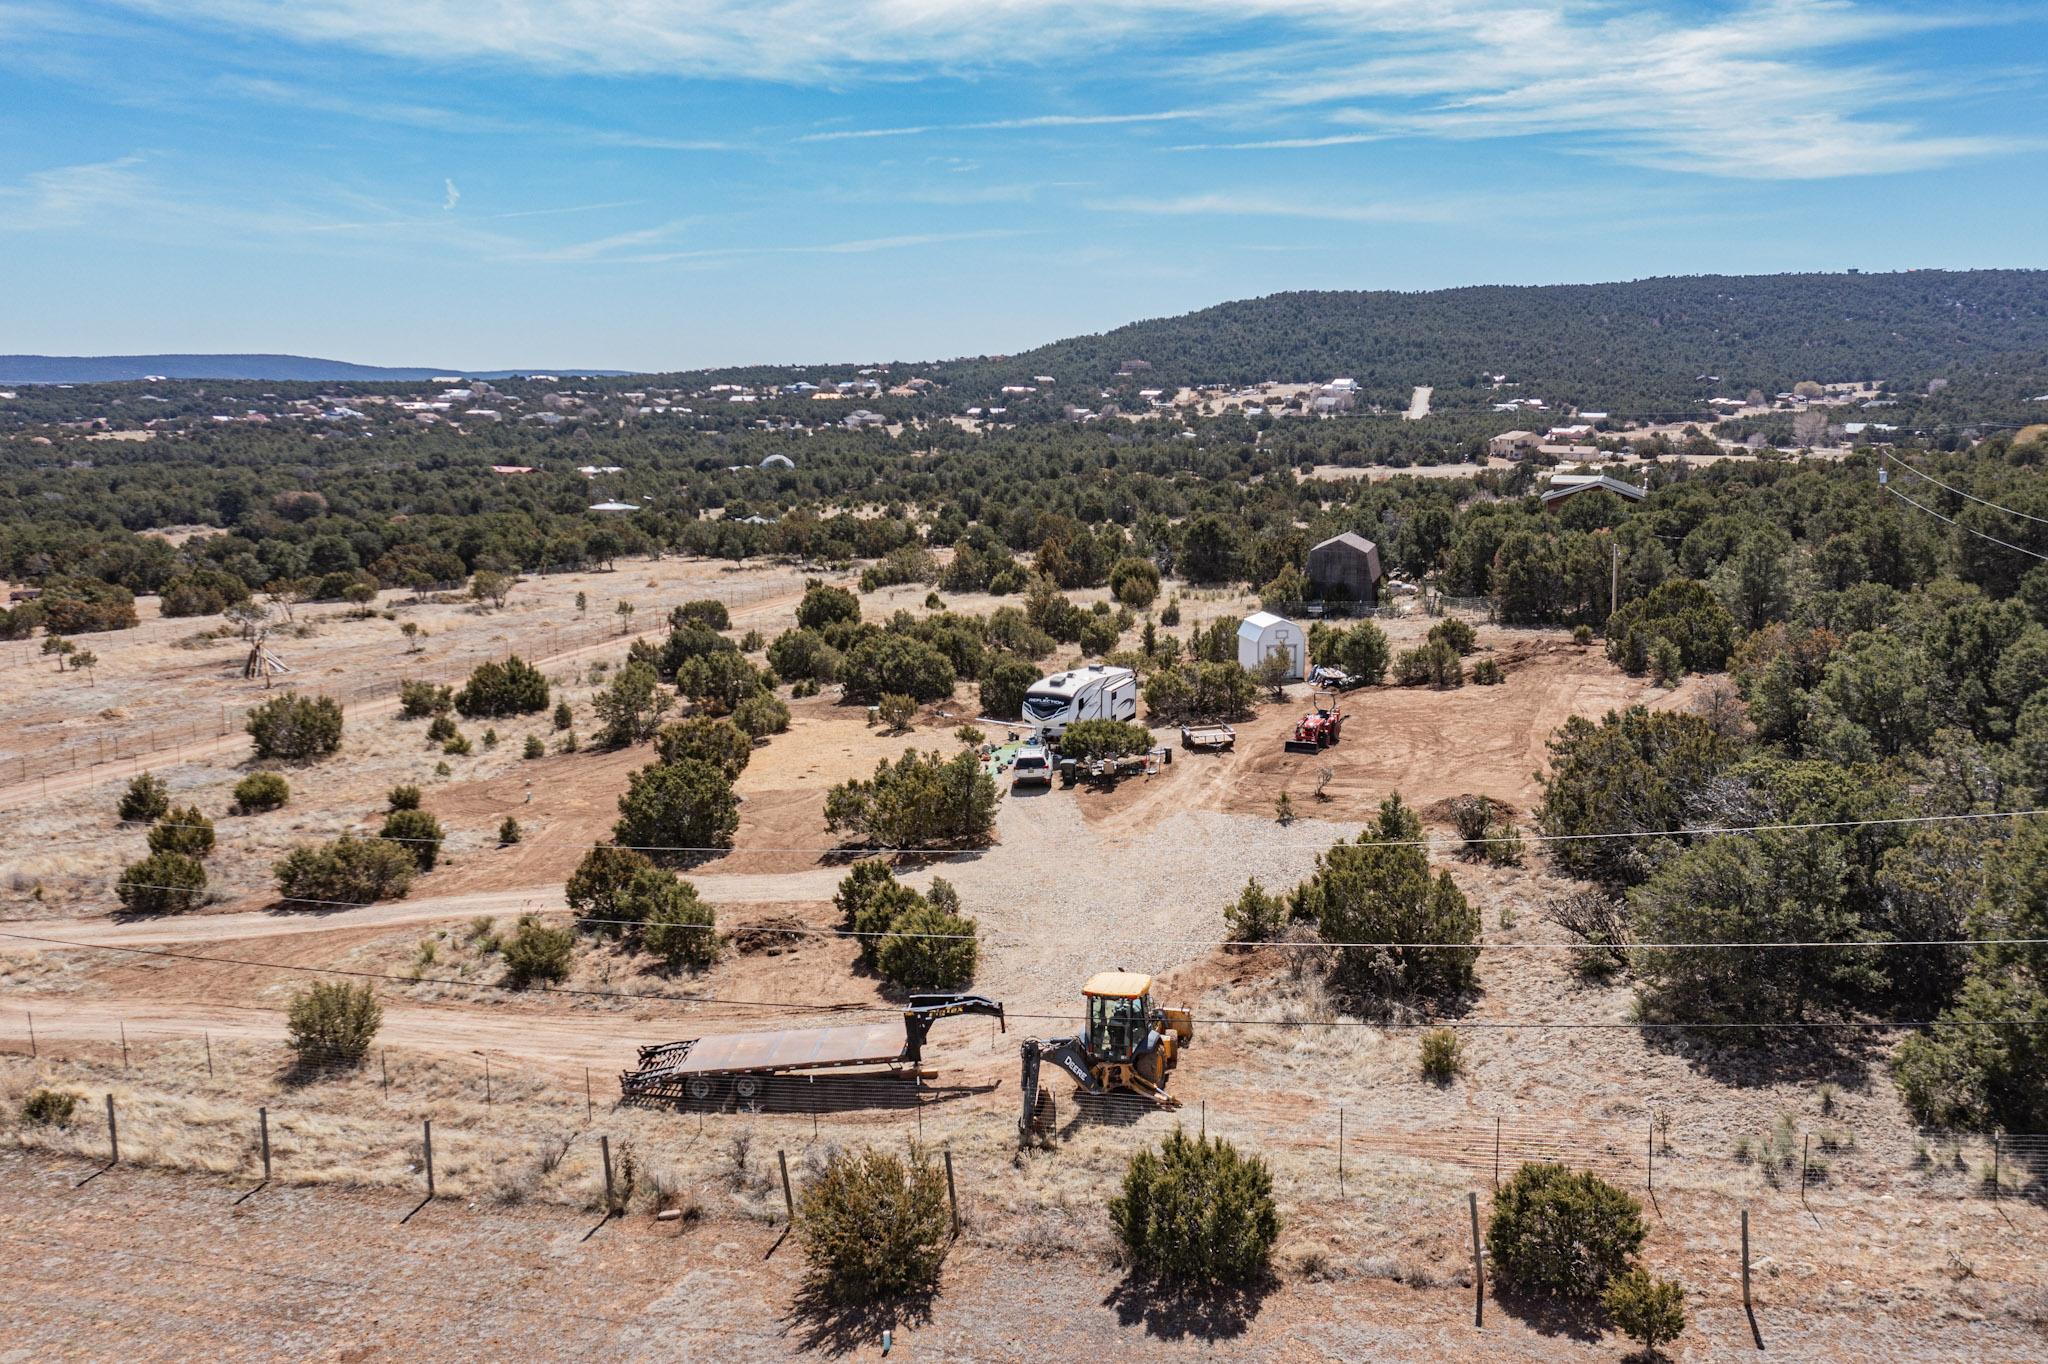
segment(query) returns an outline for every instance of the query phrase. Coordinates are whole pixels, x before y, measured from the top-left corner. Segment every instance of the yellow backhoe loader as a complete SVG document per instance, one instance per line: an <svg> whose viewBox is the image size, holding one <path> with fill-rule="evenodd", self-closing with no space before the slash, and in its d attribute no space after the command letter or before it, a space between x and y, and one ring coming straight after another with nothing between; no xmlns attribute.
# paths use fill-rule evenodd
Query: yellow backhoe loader
<svg viewBox="0 0 2048 1364"><path fill-rule="evenodd" d="M1152 977L1119 970L1095 974L1083 987L1086 1020L1082 1032L1067 1038L1029 1040L1022 1044L1020 1141L1047 1140L1056 1128L1055 1103L1040 1081L1041 1067L1048 1061L1069 1073L1078 1084L1076 1098L1083 1101L1114 1095L1132 1095L1163 1108L1178 1108L1178 1101L1166 1092L1167 1078L1194 1032L1191 1010L1154 1007L1151 1001Z"/></svg>

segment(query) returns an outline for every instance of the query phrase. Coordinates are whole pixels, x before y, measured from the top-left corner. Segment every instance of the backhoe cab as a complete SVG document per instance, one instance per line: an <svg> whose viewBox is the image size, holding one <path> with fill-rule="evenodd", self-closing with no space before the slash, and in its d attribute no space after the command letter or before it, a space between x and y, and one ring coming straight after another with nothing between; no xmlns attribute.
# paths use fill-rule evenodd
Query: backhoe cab
<svg viewBox="0 0 2048 1364"><path fill-rule="evenodd" d="M1069 1073L1078 1084L1076 1099L1087 1100L1115 1094L1132 1094L1167 1109L1179 1107L1164 1086L1181 1050L1193 1037L1192 1011L1154 1007L1150 997L1152 978L1140 973L1115 971L1098 973L1083 986L1085 1021L1082 1033L1069 1038L1029 1040L1022 1044L1020 1139L1047 1139L1057 1126L1053 1097L1040 1084L1040 1069L1048 1060Z"/></svg>

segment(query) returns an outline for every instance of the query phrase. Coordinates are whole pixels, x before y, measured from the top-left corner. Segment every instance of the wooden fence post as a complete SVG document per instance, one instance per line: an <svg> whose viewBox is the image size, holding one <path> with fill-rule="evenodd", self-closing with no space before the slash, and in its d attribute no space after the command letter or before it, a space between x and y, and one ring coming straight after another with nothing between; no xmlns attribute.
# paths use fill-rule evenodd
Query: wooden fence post
<svg viewBox="0 0 2048 1364"><path fill-rule="evenodd" d="M1646 1146L1647 1169L1646 1188L1652 1192L1654 1191L1654 1158L1655 1122L1653 1116L1646 1120L1648 1138Z"/></svg>
<svg viewBox="0 0 2048 1364"><path fill-rule="evenodd" d="M267 1107L259 1107L259 1126L264 1183L270 1182L272 1171L272 1156L268 1128Z"/></svg>
<svg viewBox="0 0 2048 1364"><path fill-rule="evenodd" d="M615 1196L614 1173L608 1135L600 1135L600 1143L602 1155L607 1216L611 1216L615 1209Z"/></svg>
<svg viewBox="0 0 2048 1364"><path fill-rule="evenodd" d="M1498 1193L1499 1185L1501 1132L1501 1119L1497 1114L1496 1121L1496 1133L1494 1147L1493 1176L1494 1189Z"/></svg>
<svg viewBox="0 0 2048 1364"><path fill-rule="evenodd" d="M389 1086L388 1063L388 1049L380 1048L380 1070L384 1095L388 1100Z"/></svg>
<svg viewBox="0 0 2048 1364"><path fill-rule="evenodd" d="M1476 1192L1468 1192L1468 1206L1473 1246L1473 1257L1475 1292L1475 1326L1483 1328L1483 1318L1485 1291L1483 1257L1479 1233L1476 1203Z"/></svg>
<svg viewBox="0 0 2048 1364"><path fill-rule="evenodd" d="M27 1015L28 1033L31 1046L31 1055L34 1060L39 1054L33 1024L33 1018L32 1011L25 1011Z"/></svg>
<svg viewBox="0 0 2048 1364"><path fill-rule="evenodd" d="M2002 1134L1994 1134L1993 1196L1995 1200L2001 1199L2001 1144Z"/></svg>
<svg viewBox="0 0 2048 1364"><path fill-rule="evenodd" d="M110 1150L110 1164L119 1164L118 1130L114 1096L109 1092L105 1097L105 1102L109 1132Z"/></svg>
<svg viewBox="0 0 2048 1364"><path fill-rule="evenodd" d="M594 1098L592 1093L589 1067L585 1066L586 1095L586 1122L594 1121Z"/></svg>
<svg viewBox="0 0 2048 1364"><path fill-rule="evenodd" d="M1752 1309L1751 1282L1751 1270L1749 1246L1749 1214L1746 1208L1741 1211L1741 1260L1743 1303L1746 1311Z"/></svg>
<svg viewBox="0 0 2048 1364"><path fill-rule="evenodd" d="M486 1101L488 1107L492 1104L492 1088L491 1075L488 1055L484 1055L483 1061L486 1084Z"/></svg>
<svg viewBox="0 0 2048 1364"><path fill-rule="evenodd" d="M778 1160L789 1223L793 1225L794 1215L793 1196L787 1167L786 1154L783 1150L778 1149Z"/></svg>
<svg viewBox="0 0 2048 1364"><path fill-rule="evenodd" d="M1340 1198L1345 1194L1345 1154L1344 1149L1345 1123L1344 1105L1340 1104L1338 1108L1339 1129L1338 1156L1340 1192Z"/></svg>
<svg viewBox="0 0 2048 1364"><path fill-rule="evenodd" d="M427 1198L432 1199L435 1195L435 1183L431 1126L431 1119L424 1119L423 1124L423 1141L425 1170L427 1185Z"/></svg>
<svg viewBox="0 0 2048 1364"><path fill-rule="evenodd" d="M124 1071L129 1069L129 1051L125 1036L125 1021L117 1023L120 1034L120 1041Z"/></svg>
<svg viewBox="0 0 2048 1364"><path fill-rule="evenodd" d="M960 1223L952 1155L949 1147L944 1153L944 1160L951 1217L951 1234L956 1240L960 1230Z"/></svg>

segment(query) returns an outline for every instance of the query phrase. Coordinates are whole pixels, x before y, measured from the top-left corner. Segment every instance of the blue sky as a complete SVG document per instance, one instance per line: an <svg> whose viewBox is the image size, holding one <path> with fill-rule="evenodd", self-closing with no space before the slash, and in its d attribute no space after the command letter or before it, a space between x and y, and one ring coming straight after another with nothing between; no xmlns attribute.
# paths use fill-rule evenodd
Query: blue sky
<svg viewBox="0 0 2048 1364"><path fill-rule="evenodd" d="M646 368L990 353L1273 290L1609 280L1659 273L2048 265L2048 5L1884 5L1838 0L1628 5L1563 0L1137 0L498 0L0 0L0 352L294 351L385 364Z"/></svg>

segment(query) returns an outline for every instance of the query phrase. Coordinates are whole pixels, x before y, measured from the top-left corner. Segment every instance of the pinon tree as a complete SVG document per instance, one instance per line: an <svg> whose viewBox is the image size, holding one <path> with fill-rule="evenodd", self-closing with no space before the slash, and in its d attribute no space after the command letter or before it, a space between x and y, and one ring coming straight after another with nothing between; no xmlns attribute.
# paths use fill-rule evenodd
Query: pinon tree
<svg viewBox="0 0 2048 1364"><path fill-rule="evenodd" d="M1386 993L1389 989L1446 994L1470 987L1477 955L1478 915L1446 871L1431 877L1419 820L1396 793L1381 805L1377 819L1352 844L1340 843L1319 858L1314 874L1293 892L1292 916L1313 919L1327 942L1416 944L1396 947L1346 947L1338 950L1337 979L1348 988L1366 993Z"/></svg>

